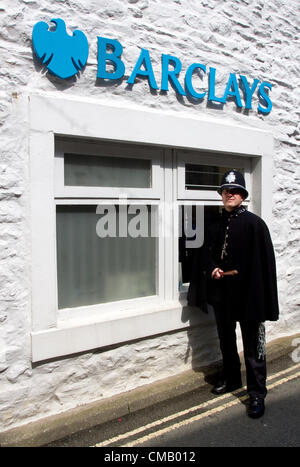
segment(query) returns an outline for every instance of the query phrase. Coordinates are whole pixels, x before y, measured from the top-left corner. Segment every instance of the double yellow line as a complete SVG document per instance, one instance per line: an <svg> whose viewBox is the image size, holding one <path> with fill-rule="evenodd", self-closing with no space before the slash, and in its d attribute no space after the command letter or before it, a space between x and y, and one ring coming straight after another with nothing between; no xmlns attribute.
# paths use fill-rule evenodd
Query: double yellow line
<svg viewBox="0 0 300 467"><path fill-rule="evenodd" d="M101 447L110 446L115 443L119 443L127 439L143 433L149 430L170 422L184 416L190 415L194 412L207 408L217 403L219 404L218 406L205 411L163 428L157 430L125 444L118 444L122 447L133 447L144 443L171 431L208 417L215 414L223 411L238 404L249 397L245 395L238 397L246 388L245 387L236 391L222 395L200 404L155 421L131 431L127 432L106 440L95 445L92 447ZM276 373L268 377L268 382L276 379L281 378L273 383L267 385L268 391L284 383L300 377L300 371L296 371L300 367L300 363L289 368ZM218 403L225 401L233 396L237 396L237 398L221 405ZM294 372L286 376L290 372Z"/></svg>

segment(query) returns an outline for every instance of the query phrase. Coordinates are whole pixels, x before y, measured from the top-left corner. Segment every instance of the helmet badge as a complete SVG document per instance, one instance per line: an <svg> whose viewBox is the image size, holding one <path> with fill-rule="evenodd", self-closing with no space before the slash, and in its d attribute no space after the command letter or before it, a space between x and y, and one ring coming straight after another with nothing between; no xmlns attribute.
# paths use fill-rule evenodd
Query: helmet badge
<svg viewBox="0 0 300 467"><path fill-rule="evenodd" d="M235 176L234 172L230 172L225 179L228 183L234 183L236 180L236 174Z"/></svg>

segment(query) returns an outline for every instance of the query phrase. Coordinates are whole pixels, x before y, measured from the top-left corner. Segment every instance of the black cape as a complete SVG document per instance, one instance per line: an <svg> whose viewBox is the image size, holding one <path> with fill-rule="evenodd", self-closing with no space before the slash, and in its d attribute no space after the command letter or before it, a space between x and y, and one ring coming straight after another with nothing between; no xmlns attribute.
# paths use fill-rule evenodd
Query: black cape
<svg viewBox="0 0 300 467"><path fill-rule="evenodd" d="M210 226L204 245L196 252L188 294L188 304L192 306L198 306L206 313L208 303L222 310L230 320L263 322L267 320L274 321L278 319L279 314L275 255L269 231L265 223L261 218L246 210L236 217L232 217L230 222L227 251L228 253L226 261L221 261L221 253L224 242L225 229L228 224L228 214L224 209L220 221ZM238 275L231 277L225 277L219 280L211 279L211 273L215 267L220 267L224 270L238 269Z"/></svg>

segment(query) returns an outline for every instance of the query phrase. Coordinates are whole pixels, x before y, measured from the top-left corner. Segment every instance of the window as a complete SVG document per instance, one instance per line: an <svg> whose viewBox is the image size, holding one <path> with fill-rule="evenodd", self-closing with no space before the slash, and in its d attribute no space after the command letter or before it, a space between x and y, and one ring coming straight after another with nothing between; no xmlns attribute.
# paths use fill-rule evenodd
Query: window
<svg viewBox="0 0 300 467"><path fill-rule="evenodd" d="M65 138L56 138L55 175L57 278L57 307L61 317L69 316L79 308L81 313L93 312L98 305L99 314L105 310L104 304L117 302L116 308L122 302L141 298L165 300L164 284L177 275L178 289L172 291L172 299L177 300L179 291L181 300L185 298L196 249L203 246L205 227L219 214L220 198L216 191L226 170L237 167L246 175L249 165L248 159L226 155L209 154L199 151L183 151L172 149L168 151L172 169L172 178L165 167L166 151L161 148L97 141L71 141ZM175 272L164 258L165 244L178 237L179 268ZM171 193L167 195L164 189L172 180L178 174L177 196ZM168 217L162 210L163 204L168 205L169 213ZM165 236L159 239L159 232L165 232Z"/></svg>
<svg viewBox="0 0 300 467"><path fill-rule="evenodd" d="M193 199L221 201L216 189L219 186L224 173L231 168L235 168L243 173L247 186L251 185L251 159L246 157L240 157L236 155L231 155L219 153L208 153L200 151L194 154L190 151L178 151L177 155L178 165L178 199Z"/></svg>
<svg viewBox="0 0 300 467"><path fill-rule="evenodd" d="M231 168L225 167L204 165L190 164L185 164L185 190L209 190L216 191L221 184L222 176ZM235 166L236 170L243 171L241 168Z"/></svg>
<svg viewBox="0 0 300 467"><path fill-rule="evenodd" d="M152 296L157 294L156 272L157 244L156 238L149 236L143 236L133 237L129 235L119 236L119 218L121 213L118 205L108 205L104 211L108 213L99 216L95 205L57 205L56 212L57 240L57 273L58 295L58 309L86 306L140 297ZM106 236L101 238L97 231L98 223L109 214L111 225L110 231L103 232ZM146 226L151 228L151 206L146 206L147 211ZM135 216L129 213L126 205L124 218L128 219L127 228Z"/></svg>
<svg viewBox="0 0 300 467"><path fill-rule="evenodd" d="M220 196L217 192L217 188L220 186L223 174L232 168L239 170L244 175L247 186L251 186L251 159L244 157L242 158L234 155L199 152L197 151L179 151L175 152L178 165L178 174L179 231L178 256L179 265L178 268L178 287L181 299L185 298L188 288L196 250L203 245L210 224L216 221L222 208L222 204ZM250 201L250 197L245 200L244 205L249 205Z"/></svg>
<svg viewBox="0 0 300 467"><path fill-rule="evenodd" d="M207 236L207 232L210 225L218 219L222 206L206 205L198 205L193 204L189 205L179 205L179 242L178 246L179 250L178 259L178 291L179 289L181 299L185 298L190 281L190 279L194 265L195 256L197 252L197 249L202 247Z"/></svg>
<svg viewBox="0 0 300 467"><path fill-rule="evenodd" d="M186 289L189 279L187 263L192 260L193 250L191 246L195 239L194 222L197 217L204 228L208 219L216 215L222 201L214 188L226 168L234 167L243 170L251 196L248 200L249 209L260 215L270 224L272 204L272 162L273 140L268 132L234 124L228 125L216 121L164 113L103 105L97 101L41 95L30 95L29 104L30 126L30 194L32 246L32 358L34 362L102 347L187 327L189 323L183 316ZM200 230L197 241L202 242L206 229ZM180 228L186 237L180 237ZM131 231L129 238L123 233ZM193 324L197 324L197 319L194 315ZM114 235L106 235L106 230Z"/></svg>
<svg viewBox="0 0 300 467"><path fill-rule="evenodd" d="M71 141L65 138L56 138L55 175L57 277L57 305L62 317L81 306L81 313L92 311L98 305L145 297L154 299L163 298L163 278L159 278L159 251L162 247L157 230L158 208L163 200L163 150L144 146L96 141Z"/></svg>
<svg viewBox="0 0 300 467"><path fill-rule="evenodd" d="M104 156L97 156L73 154L65 154L64 159L64 184L67 186L85 186L118 187L147 188L151 188L151 165L149 160L142 160L126 157L127 158Z"/></svg>
<svg viewBox="0 0 300 467"><path fill-rule="evenodd" d="M56 198L99 198L104 197L108 198L126 196L130 198L151 198L160 199L162 191L161 178L162 150L144 146L138 146L127 144L109 143L98 141L73 140L60 138L56 138L55 151L55 192Z"/></svg>

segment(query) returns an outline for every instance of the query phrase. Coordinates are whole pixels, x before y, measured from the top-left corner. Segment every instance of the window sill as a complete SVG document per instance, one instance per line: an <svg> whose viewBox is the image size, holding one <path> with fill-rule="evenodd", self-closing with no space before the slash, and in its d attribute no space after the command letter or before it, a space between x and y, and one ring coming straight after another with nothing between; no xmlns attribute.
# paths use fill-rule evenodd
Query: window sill
<svg viewBox="0 0 300 467"><path fill-rule="evenodd" d="M95 316L58 320L57 327L31 333L32 343L32 361L36 362L81 352L87 351L136 339L155 335L188 327L189 323L183 321L182 316L183 307L185 304L178 301L173 301L155 306L128 311L122 315L114 312L108 320L103 316L97 320ZM196 324L193 319L193 324Z"/></svg>

